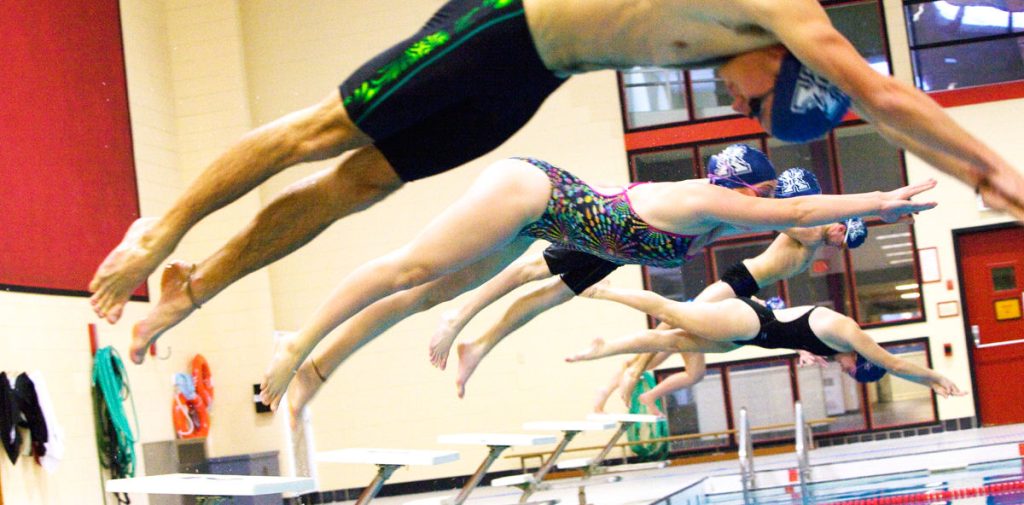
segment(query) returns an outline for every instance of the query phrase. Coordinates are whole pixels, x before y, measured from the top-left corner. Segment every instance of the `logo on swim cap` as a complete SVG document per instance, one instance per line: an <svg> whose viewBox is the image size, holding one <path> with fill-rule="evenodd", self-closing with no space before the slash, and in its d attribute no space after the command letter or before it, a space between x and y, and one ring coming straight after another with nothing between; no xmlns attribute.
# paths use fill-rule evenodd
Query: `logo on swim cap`
<svg viewBox="0 0 1024 505"><path fill-rule="evenodd" d="M778 178L778 184L775 193L775 198L790 198L794 197L821 194L821 188L815 175L811 172L803 168L796 167L785 170Z"/></svg>
<svg viewBox="0 0 1024 505"><path fill-rule="evenodd" d="M857 217L848 219L843 222L846 226L845 238L844 242L848 248L853 249L857 248L865 242L868 234L867 228L863 220Z"/></svg>
<svg viewBox="0 0 1024 505"><path fill-rule="evenodd" d="M781 297L775 296L765 300L766 307L772 310L778 310L785 309L787 305L785 301Z"/></svg>
<svg viewBox="0 0 1024 505"><path fill-rule="evenodd" d="M727 147L709 159L708 166L709 178L713 184L728 188L749 187L775 178L775 168L762 152L743 144L735 144Z"/></svg>
<svg viewBox="0 0 1024 505"><path fill-rule="evenodd" d="M872 382L876 382L883 378L887 371L887 370L869 361L858 353L856 360L856 369L853 375L856 381L863 383Z"/></svg>
<svg viewBox="0 0 1024 505"><path fill-rule="evenodd" d="M775 96L771 113L771 134L782 140L792 142L805 142L822 137L840 122L850 106L850 98L837 87L826 79L816 74L805 66L790 53L787 53L782 62L774 87Z"/></svg>

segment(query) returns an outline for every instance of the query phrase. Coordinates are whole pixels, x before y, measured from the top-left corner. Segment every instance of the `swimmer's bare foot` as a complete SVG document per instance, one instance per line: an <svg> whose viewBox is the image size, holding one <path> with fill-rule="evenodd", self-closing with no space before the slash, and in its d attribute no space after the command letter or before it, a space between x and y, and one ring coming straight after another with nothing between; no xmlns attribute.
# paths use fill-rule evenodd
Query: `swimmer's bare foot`
<svg viewBox="0 0 1024 505"><path fill-rule="evenodd" d="M605 341L601 338L594 339L589 347L583 351L565 358L565 361L572 362L590 360L603 357L602 351L605 349Z"/></svg>
<svg viewBox="0 0 1024 505"><path fill-rule="evenodd" d="M141 364L145 358L145 354L149 347L160 335L176 325L183 320L196 309L191 293L190 280L194 265L183 261L174 261L165 266L161 279L161 289L159 301L146 317L135 324L133 328L129 354L132 361L137 364Z"/></svg>
<svg viewBox="0 0 1024 505"><path fill-rule="evenodd" d="M266 405L270 406L272 410L277 410L280 400L289 387L292 380L298 368L306 353L300 353L295 342L295 336L281 339L276 344L274 354L261 382L260 400Z"/></svg>
<svg viewBox="0 0 1024 505"><path fill-rule="evenodd" d="M460 399L464 397L465 391L465 384L473 373L480 362L489 350L485 344L474 341L475 342L460 344L456 347L459 359L459 366L456 380L457 394Z"/></svg>
<svg viewBox="0 0 1024 505"><path fill-rule="evenodd" d="M445 370L448 357L450 353L450 349L457 335L462 328L456 324L458 311L454 310L445 312L441 317L441 320L429 344L430 360L433 365L441 370Z"/></svg>
<svg viewBox="0 0 1024 505"><path fill-rule="evenodd" d="M655 415L661 417L665 417L665 414L657 407L656 402L657 399L651 395L646 393L638 396L638 401L647 409L647 413Z"/></svg>
<svg viewBox="0 0 1024 505"><path fill-rule="evenodd" d="M296 429L301 418L302 412L307 404L311 401L324 383L320 376L314 368L309 358L308 359L302 363L291 382L287 396L289 412L289 417L292 429Z"/></svg>
<svg viewBox="0 0 1024 505"><path fill-rule="evenodd" d="M153 247L152 231L157 221L155 218L139 218L130 226L123 239L107 256L98 268L87 289L94 294L89 299L96 315L114 324L121 316L124 306L135 289L144 282L147 278L166 257L171 251Z"/></svg>

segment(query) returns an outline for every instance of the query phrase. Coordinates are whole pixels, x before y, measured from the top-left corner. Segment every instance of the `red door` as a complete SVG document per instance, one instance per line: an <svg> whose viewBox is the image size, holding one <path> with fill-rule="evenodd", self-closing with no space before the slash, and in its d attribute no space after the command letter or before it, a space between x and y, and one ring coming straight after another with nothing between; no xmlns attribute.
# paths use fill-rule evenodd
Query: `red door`
<svg viewBox="0 0 1024 505"><path fill-rule="evenodd" d="M1024 297L1024 227L1014 226L960 233L955 238L959 261L960 278L965 308L964 316L968 329L968 347L972 353L976 400L982 425L996 425L1024 422Z"/></svg>

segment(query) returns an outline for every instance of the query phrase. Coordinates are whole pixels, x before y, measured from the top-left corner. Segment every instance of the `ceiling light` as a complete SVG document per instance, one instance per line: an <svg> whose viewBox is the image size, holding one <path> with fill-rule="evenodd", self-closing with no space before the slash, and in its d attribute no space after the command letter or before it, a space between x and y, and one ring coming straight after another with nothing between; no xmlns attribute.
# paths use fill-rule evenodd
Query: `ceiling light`
<svg viewBox="0 0 1024 505"><path fill-rule="evenodd" d="M920 293L916 292L911 292L913 293L905 293L900 295L901 300L902 299L916 299L920 298Z"/></svg>
<svg viewBox="0 0 1024 505"><path fill-rule="evenodd" d="M910 290L913 289L917 289L919 285L916 283L907 283L909 284L904 284L895 286L894 289L900 291Z"/></svg>
<svg viewBox="0 0 1024 505"><path fill-rule="evenodd" d="M883 240L899 238L909 237L911 233L907 232L900 233L894 233L875 236L876 240Z"/></svg>
<svg viewBox="0 0 1024 505"><path fill-rule="evenodd" d="M912 244L908 242L904 243L890 244L880 246L881 249L892 249L897 248L912 247Z"/></svg>

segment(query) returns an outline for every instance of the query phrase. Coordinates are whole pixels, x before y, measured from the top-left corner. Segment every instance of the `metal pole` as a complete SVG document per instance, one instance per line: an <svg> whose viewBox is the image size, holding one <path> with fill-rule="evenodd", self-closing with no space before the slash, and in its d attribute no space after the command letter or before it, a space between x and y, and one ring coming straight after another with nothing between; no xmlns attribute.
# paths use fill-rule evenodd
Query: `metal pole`
<svg viewBox="0 0 1024 505"><path fill-rule="evenodd" d="M364 505L369 503L381 489L384 483L401 465L378 465L379 470L373 481L367 486L356 500L355 505Z"/></svg>
<svg viewBox="0 0 1024 505"><path fill-rule="evenodd" d="M464 486L457 497L452 501L452 505L462 505L467 499L471 492L475 489L482 479L488 469L502 452L510 446L500 446L490 445L488 455Z"/></svg>
<svg viewBox="0 0 1024 505"><path fill-rule="evenodd" d="M799 482L800 484L802 503L807 504L811 504L812 502L808 485L810 482L810 475L809 452L813 447L813 433L805 418L801 402L795 402L795 446L797 457Z"/></svg>
<svg viewBox="0 0 1024 505"><path fill-rule="evenodd" d="M535 492L546 474L553 468L556 461L566 447L580 431L564 431L564 437L553 452L538 471L533 476L533 481L528 484L524 489L519 501L519 503L526 503L529 496Z"/></svg>
<svg viewBox="0 0 1024 505"><path fill-rule="evenodd" d="M741 407L740 411L739 434L738 449L741 473L741 479L744 503L748 504L752 503L751 493L755 486L755 480L753 460L753 448L749 422L746 407Z"/></svg>

